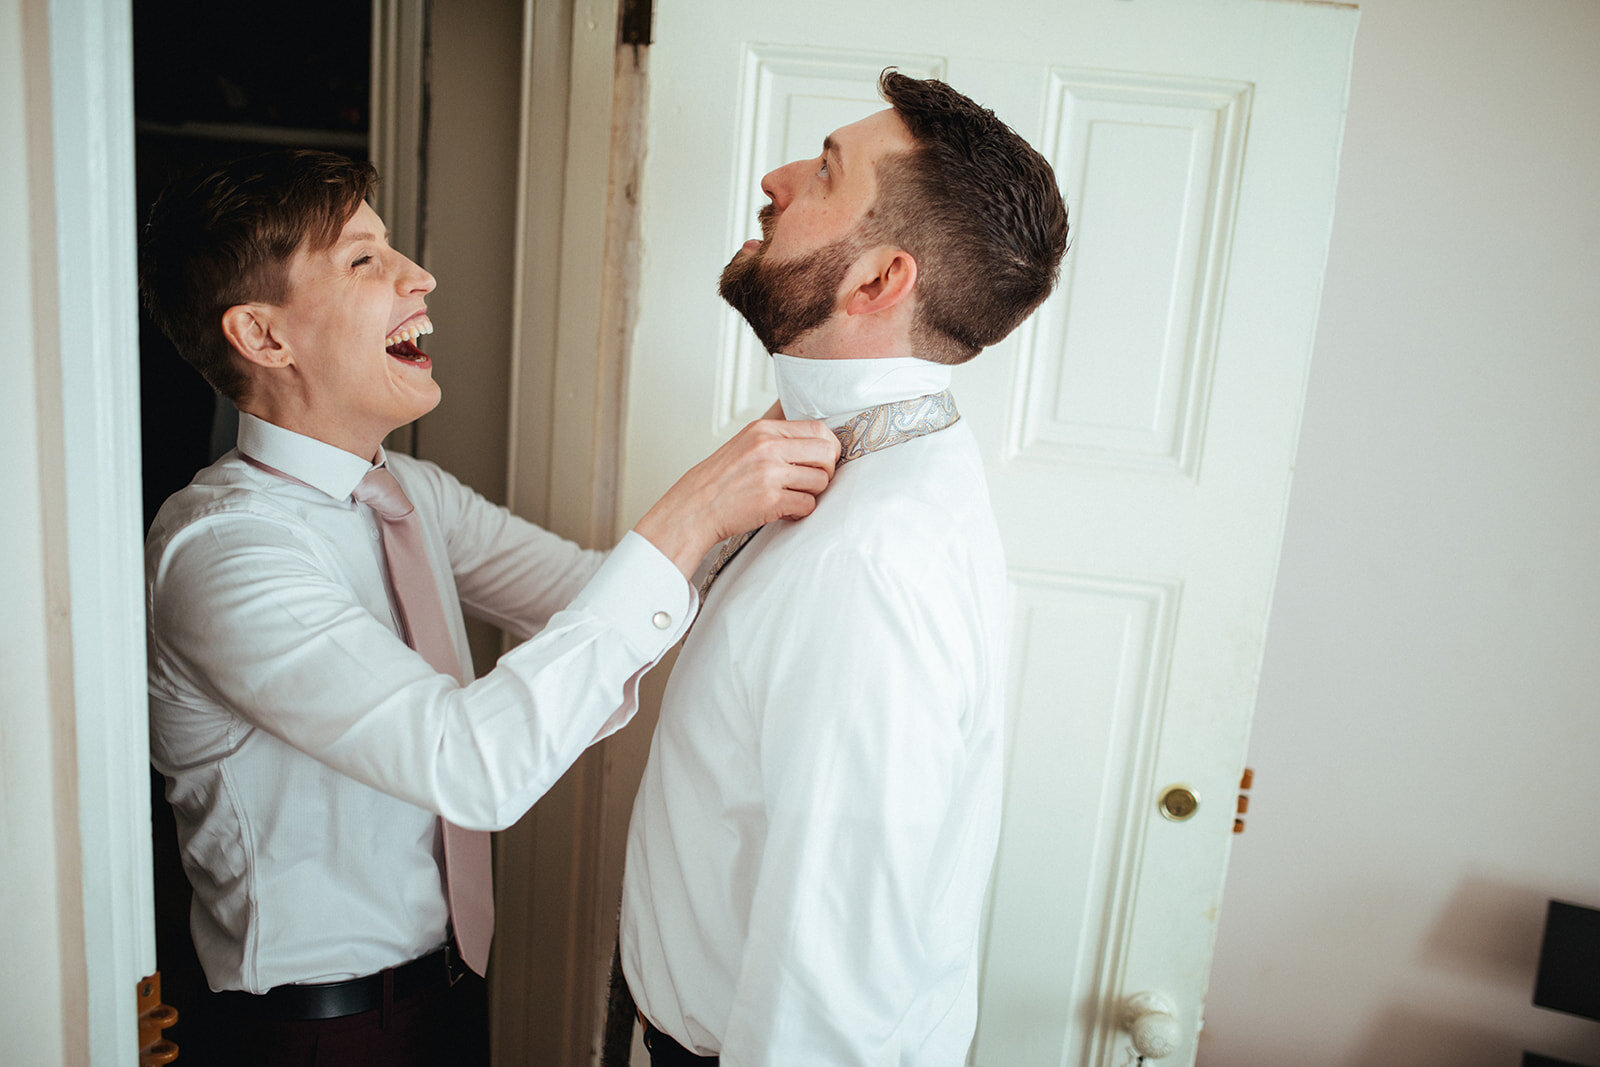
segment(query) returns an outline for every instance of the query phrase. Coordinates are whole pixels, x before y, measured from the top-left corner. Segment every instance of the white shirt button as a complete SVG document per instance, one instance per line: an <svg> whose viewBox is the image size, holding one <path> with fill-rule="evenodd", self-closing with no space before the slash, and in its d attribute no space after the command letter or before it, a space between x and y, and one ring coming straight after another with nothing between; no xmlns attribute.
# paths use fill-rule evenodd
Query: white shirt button
<svg viewBox="0 0 1600 1067"><path fill-rule="evenodd" d="M659 611L652 616L652 622L657 629L664 630L668 629L672 624L672 618L667 612Z"/></svg>

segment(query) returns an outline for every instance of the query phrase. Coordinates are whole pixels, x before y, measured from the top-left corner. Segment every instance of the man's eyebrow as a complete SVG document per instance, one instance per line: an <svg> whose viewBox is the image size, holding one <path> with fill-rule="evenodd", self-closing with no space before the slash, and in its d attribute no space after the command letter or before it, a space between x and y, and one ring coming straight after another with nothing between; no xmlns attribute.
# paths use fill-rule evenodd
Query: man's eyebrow
<svg viewBox="0 0 1600 1067"><path fill-rule="evenodd" d="M378 239L377 235L366 231L349 234L342 234L333 247L338 248L367 241L374 241ZM387 243L391 233L386 229L381 238Z"/></svg>
<svg viewBox="0 0 1600 1067"><path fill-rule="evenodd" d="M834 167L839 176L843 175L845 169L843 165L841 149L837 141L830 135L824 138L823 145L823 153L825 157L832 154L834 163Z"/></svg>

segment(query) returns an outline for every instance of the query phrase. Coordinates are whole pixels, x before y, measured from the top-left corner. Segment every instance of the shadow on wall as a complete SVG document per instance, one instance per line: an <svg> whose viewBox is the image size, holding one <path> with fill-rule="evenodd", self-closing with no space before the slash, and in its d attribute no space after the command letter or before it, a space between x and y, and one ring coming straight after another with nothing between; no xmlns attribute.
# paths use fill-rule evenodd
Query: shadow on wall
<svg viewBox="0 0 1600 1067"><path fill-rule="evenodd" d="M1434 929L1423 944L1419 962L1423 967L1478 980L1531 1003L1549 894L1545 889L1514 885L1482 878L1470 878L1461 883Z"/></svg>
<svg viewBox="0 0 1600 1067"><path fill-rule="evenodd" d="M1399 1063L1447 1067L1497 1067L1521 1064L1523 1051L1533 1051L1591 1067L1600 1067L1600 1024L1534 1006L1532 1000L1550 888L1518 885L1486 878L1468 878L1459 885L1421 949L1418 960L1422 985L1410 991L1396 991L1399 999L1378 1018L1349 1062L1352 1067L1385 1067ZM1484 1010L1479 1018L1440 1014L1425 982L1434 973L1453 988L1455 1003L1476 984ZM1491 1019L1516 1020L1509 1030L1488 1025Z"/></svg>
<svg viewBox="0 0 1600 1067"><path fill-rule="evenodd" d="M1457 1016L1440 1014L1426 1005L1428 991L1419 988L1414 996L1420 1003L1391 1005L1377 1020L1353 1057L1347 1061L1350 1067L1392 1067L1403 1064L1425 1067L1514 1067L1521 1063L1523 1050L1520 1040L1514 1036L1478 1025Z"/></svg>

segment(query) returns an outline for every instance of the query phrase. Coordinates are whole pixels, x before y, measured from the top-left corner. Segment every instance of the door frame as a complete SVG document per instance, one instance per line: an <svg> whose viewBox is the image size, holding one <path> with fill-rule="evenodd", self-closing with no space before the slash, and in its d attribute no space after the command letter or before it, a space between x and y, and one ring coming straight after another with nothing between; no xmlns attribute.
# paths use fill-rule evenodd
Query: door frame
<svg viewBox="0 0 1600 1067"><path fill-rule="evenodd" d="M618 478L628 334L637 267L628 246L637 228L632 187L642 156L642 93L646 48L619 45L620 0L524 0L523 63L507 499L511 511L588 547L609 548L635 517L618 515ZM500 1060L570 1065L597 1063L632 793L618 797L618 785L634 762L626 740L642 733L646 745L652 728L642 721L587 752L523 819L496 839L497 931L490 980L492 1050Z"/></svg>
<svg viewBox="0 0 1600 1067"><path fill-rule="evenodd" d="M53 975L41 959L24 959L20 965L41 969L36 984L16 983L26 1003L10 1005L27 1048L59 1050L65 1062L137 1063L136 982L155 970L144 636L131 15L130 4L72 0L26 0L8 8L3 58L22 72L26 113L20 123L5 122L7 155L23 161L27 222L19 255L26 257L25 362L30 365L35 400L32 448L5 480L12 505L35 517L40 548L35 575L44 617L13 620L40 628L44 663L32 665L38 684L8 671L5 690L25 695L14 714L43 733L44 744L17 754L29 764L20 782L7 777L4 828L47 835L55 856L54 880L34 862L11 867L54 887L57 925Z"/></svg>

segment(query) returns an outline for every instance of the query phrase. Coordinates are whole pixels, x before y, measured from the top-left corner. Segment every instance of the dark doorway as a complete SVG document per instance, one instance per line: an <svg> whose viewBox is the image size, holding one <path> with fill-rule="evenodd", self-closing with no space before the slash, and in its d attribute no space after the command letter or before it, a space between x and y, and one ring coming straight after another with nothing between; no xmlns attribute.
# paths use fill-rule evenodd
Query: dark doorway
<svg viewBox="0 0 1600 1067"><path fill-rule="evenodd" d="M272 5L237 5L191 0L141 0L133 8L136 136L136 198L141 221L161 189L177 174L280 147L323 148L365 160L368 156L371 8L370 3L284 0ZM219 433L213 450L213 426L218 406L208 385L180 360L163 335L141 317L141 382L144 512L147 527L160 504L220 452L232 447L232 435ZM222 422L231 423L231 406L222 403Z"/></svg>

